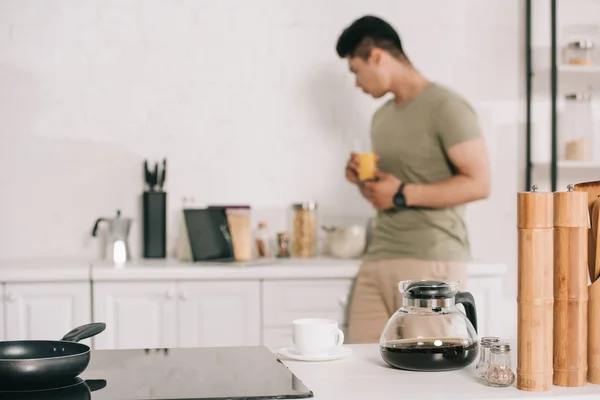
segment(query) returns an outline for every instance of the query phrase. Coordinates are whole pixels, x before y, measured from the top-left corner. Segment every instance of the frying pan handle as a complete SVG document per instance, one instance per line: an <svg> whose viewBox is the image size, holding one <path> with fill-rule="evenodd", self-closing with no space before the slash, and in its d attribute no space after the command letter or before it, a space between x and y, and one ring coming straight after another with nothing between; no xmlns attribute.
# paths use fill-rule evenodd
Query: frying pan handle
<svg viewBox="0 0 600 400"><path fill-rule="evenodd" d="M103 389L107 385L107 381L103 379L100 379L96 380L86 380L84 381L90 391L91 392L92 392Z"/></svg>
<svg viewBox="0 0 600 400"><path fill-rule="evenodd" d="M106 323L91 323L84 325L80 326L72 330L64 336L61 340L65 341L74 342L78 342L80 341L96 335L104 331L106 327Z"/></svg>

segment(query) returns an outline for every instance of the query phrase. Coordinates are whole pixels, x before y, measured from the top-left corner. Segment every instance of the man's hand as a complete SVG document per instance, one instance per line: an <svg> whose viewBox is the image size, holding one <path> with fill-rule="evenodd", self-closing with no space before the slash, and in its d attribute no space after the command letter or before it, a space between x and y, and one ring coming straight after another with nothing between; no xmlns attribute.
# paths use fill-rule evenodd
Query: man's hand
<svg viewBox="0 0 600 400"><path fill-rule="evenodd" d="M401 184L400 180L394 176L377 170L376 175L379 181L369 181L361 184L361 192L373 205L378 210L386 210L394 207L394 197L398 190Z"/></svg>
<svg viewBox="0 0 600 400"><path fill-rule="evenodd" d="M359 169L360 167L359 162L359 158L358 153L351 153L346 167L345 172L346 179L350 182L354 184L360 184L359 177ZM380 161L379 160L379 156L375 155L376 162Z"/></svg>
<svg viewBox="0 0 600 400"><path fill-rule="evenodd" d="M351 153L350 156L349 160L346 167L345 173L346 179L350 182L354 184L358 184L358 170L359 166L358 155L355 153Z"/></svg>

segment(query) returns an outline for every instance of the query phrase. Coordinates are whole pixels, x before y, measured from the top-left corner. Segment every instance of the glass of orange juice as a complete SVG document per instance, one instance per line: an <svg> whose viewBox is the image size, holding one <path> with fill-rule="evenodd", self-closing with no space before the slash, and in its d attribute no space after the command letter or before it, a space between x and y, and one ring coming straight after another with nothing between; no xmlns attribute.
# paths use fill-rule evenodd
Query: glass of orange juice
<svg viewBox="0 0 600 400"><path fill-rule="evenodd" d="M370 140L366 139L356 139L354 146L354 151L358 157L358 162L359 166L358 171L358 175L359 181L366 181L375 179L375 171L377 167L377 159L376 154L372 151L371 146Z"/></svg>

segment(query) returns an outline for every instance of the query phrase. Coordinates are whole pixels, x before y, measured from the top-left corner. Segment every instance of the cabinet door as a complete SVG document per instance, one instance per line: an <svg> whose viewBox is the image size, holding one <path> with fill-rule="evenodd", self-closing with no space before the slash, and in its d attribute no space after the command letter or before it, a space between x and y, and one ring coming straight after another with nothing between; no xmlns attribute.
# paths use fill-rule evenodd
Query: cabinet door
<svg viewBox="0 0 600 400"><path fill-rule="evenodd" d="M175 285L171 282L101 282L94 284L94 317L96 321L106 322L106 330L94 338L94 349L100 349L165 348L177 346L177 300L175 294Z"/></svg>
<svg viewBox="0 0 600 400"><path fill-rule="evenodd" d="M264 281L263 286L263 307L264 325L268 327L274 327L291 326L293 320L303 318L327 318L337 320L340 326L344 326L346 322L346 307L353 281L349 279L321 280L315 280Z"/></svg>
<svg viewBox="0 0 600 400"><path fill-rule="evenodd" d="M55 282L51 283L5 283L5 304L6 340L40 339L45 340L59 340L67 333L77 327L91 322L90 286L88 282ZM86 339L81 342L90 345L92 339Z"/></svg>
<svg viewBox="0 0 600 400"><path fill-rule="evenodd" d="M242 346L259 345L261 324L260 317L260 282L231 282L178 282L179 312L179 334L181 347L214 346Z"/></svg>
<svg viewBox="0 0 600 400"><path fill-rule="evenodd" d="M275 328L267 328L263 329L262 336L262 345L267 346L271 351L276 351L281 348L291 346L293 345L293 329L291 325L283 327ZM347 326L339 326L345 336L347 333Z"/></svg>
<svg viewBox="0 0 600 400"><path fill-rule="evenodd" d="M470 277L468 281L468 290L474 297L476 307L479 337L488 336L502 336L503 329L501 316L503 308L503 299L501 290L502 284L502 277ZM461 311L465 310L460 306Z"/></svg>

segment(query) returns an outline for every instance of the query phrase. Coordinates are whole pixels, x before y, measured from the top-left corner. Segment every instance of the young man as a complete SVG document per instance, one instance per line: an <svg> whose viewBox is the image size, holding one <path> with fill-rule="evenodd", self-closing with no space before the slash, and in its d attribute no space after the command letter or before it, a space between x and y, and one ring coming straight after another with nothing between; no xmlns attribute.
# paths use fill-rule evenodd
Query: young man
<svg viewBox="0 0 600 400"><path fill-rule="evenodd" d="M388 319L402 305L397 283L402 280L429 279L460 282L460 288L465 289L470 251L467 230L464 219L464 204L489 197L490 177L487 153L475 112L461 96L440 84L430 81L416 70L404 52L399 35L387 22L372 16L365 16L352 23L339 37L336 50L340 57L347 59L350 70L356 77L356 86L376 99L390 93L394 96L374 113L371 128L372 147L379 159L376 181L358 182L358 158L352 154L346 167L346 177L377 210L372 241L357 276L349 308L348 343L377 342Z"/></svg>

